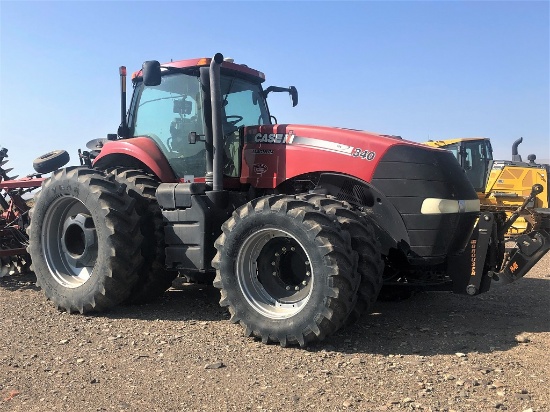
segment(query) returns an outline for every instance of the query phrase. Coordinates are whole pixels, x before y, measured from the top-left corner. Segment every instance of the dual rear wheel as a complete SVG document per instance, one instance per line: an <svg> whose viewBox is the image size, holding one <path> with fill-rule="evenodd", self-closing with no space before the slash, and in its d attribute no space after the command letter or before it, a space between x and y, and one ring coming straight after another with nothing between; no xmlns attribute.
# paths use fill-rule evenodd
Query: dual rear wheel
<svg viewBox="0 0 550 412"><path fill-rule="evenodd" d="M155 199L155 190L159 183L155 178L139 170L125 169L115 169L105 172L83 167L73 167L54 172L50 179L46 180L40 193L36 196L29 230L30 244L29 248L38 284L58 308L71 312L89 313L103 311L122 303L143 303L159 296L169 287L175 275L164 270L164 252L162 218L160 209Z"/></svg>
<svg viewBox="0 0 550 412"><path fill-rule="evenodd" d="M360 257L357 251L365 251L356 241L373 242L372 249L377 247L368 224L364 223L341 203L325 198L332 208L319 203L315 198L275 195L254 200L239 208L222 227L223 232L216 242L217 253L212 263L216 270L214 285L221 290L220 304L228 308L232 316L232 321L242 325L246 335L255 337L265 342L276 342L283 346L295 344L304 346L311 342L320 341L343 326L350 315L354 316L359 298L361 311L376 299L381 279L381 257L375 252ZM360 239L347 224L364 227L360 233L365 239Z"/></svg>
<svg viewBox="0 0 550 412"><path fill-rule="evenodd" d="M29 250L38 284L58 308L71 312L85 313L109 309L127 299L138 279L136 270L143 264L140 247L143 238L140 232L139 217L135 210L135 201L125 192L125 187L98 171L89 168L73 167L56 171L43 183L42 190L37 194L31 216L31 223L28 229L30 242Z"/></svg>

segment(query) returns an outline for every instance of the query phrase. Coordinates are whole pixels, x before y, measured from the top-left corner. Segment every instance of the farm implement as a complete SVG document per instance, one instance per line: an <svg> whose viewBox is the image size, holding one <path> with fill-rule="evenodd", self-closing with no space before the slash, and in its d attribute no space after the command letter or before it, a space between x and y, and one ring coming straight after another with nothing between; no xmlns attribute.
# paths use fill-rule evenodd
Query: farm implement
<svg viewBox="0 0 550 412"><path fill-rule="evenodd" d="M22 178L15 176L8 176L12 169L3 167L8 163L8 148L0 148L0 263L0 277L21 273L30 267L30 257L27 253L26 249L29 243L29 239L26 230L30 222L30 217L29 213L32 205L31 192L39 188L45 179L42 174L48 173L65 164L70 160L67 151L54 151L38 158L34 161L33 165L37 173L34 173Z"/></svg>

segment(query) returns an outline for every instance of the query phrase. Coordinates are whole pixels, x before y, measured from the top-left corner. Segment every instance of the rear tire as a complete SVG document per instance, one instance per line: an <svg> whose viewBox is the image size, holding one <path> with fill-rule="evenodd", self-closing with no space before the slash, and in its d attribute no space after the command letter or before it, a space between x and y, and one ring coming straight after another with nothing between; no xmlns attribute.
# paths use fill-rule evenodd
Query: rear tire
<svg viewBox="0 0 550 412"><path fill-rule="evenodd" d="M137 270L142 263L140 252L141 236L139 229L139 219L135 209L135 201L125 193L124 187L97 170L75 167L57 171L43 183L42 190L36 197L29 228L30 240L29 250L37 280L37 285L43 289L45 294L60 310L83 313L104 311L122 302L127 298L138 279Z"/></svg>
<svg viewBox="0 0 550 412"><path fill-rule="evenodd" d="M221 290L220 306L229 308L232 322L241 324L247 336L253 336L265 343L277 342L282 346L297 344L304 346L311 342L320 341L343 326L355 302L357 282L353 277L354 265L356 258L351 248L351 238L331 218L308 203L291 196L277 195L254 200L239 208L222 226L223 233L216 242L217 253L212 263L216 271L214 286Z"/></svg>
<svg viewBox="0 0 550 412"><path fill-rule="evenodd" d="M178 273L165 270L164 230L161 210L155 195L159 182L156 178L141 170L121 168L109 169L108 173L114 175L116 181L126 185L127 193L136 200L136 211L139 217L141 233L143 237L141 244L141 253L145 261L138 274L139 279L125 303L140 304L149 302L161 296L171 285Z"/></svg>
<svg viewBox="0 0 550 412"><path fill-rule="evenodd" d="M359 319L362 314L369 312L378 298L383 282L384 263L380 252L381 246L375 235L374 229L368 220L351 209L350 205L327 196L314 194L309 194L298 197L314 205L337 219L343 230L348 231L351 236L352 247L358 256L357 274L360 279L357 302L349 316L347 323L353 323Z"/></svg>

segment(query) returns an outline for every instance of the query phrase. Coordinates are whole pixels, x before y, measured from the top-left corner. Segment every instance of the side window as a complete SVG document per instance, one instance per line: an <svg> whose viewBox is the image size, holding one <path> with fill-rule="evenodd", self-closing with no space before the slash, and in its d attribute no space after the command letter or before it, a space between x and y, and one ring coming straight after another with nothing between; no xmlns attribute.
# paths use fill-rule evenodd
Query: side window
<svg viewBox="0 0 550 412"><path fill-rule="evenodd" d="M264 98L259 98L261 91L258 85L235 78L230 78L222 77L221 87L223 103L222 114L225 120L224 125L230 128L226 131L224 127L224 132L231 132L233 127L258 125L267 124L270 122L264 102Z"/></svg>
<svg viewBox="0 0 550 412"><path fill-rule="evenodd" d="M459 163L461 162L460 160L458 148L458 145L454 144L453 145L445 146L444 148L449 151L452 152L455 157Z"/></svg>
<svg viewBox="0 0 550 412"><path fill-rule="evenodd" d="M239 128L242 126L252 126L257 125L270 124L270 120L260 86L258 84L250 83L238 78L222 76L221 82L222 102L222 125L224 136L224 175L234 177L239 176L241 161L241 153Z"/></svg>
<svg viewBox="0 0 550 412"><path fill-rule="evenodd" d="M481 143L476 141L476 142L465 142L466 162L465 169L468 178L477 191L481 190L484 186L487 173L487 159L484 147Z"/></svg>
<svg viewBox="0 0 550 412"><path fill-rule="evenodd" d="M188 138L190 132L195 132L200 135L204 134L203 120L198 77L181 74L164 75L160 85L149 87L144 85L135 111L134 128L134 136L146 136L154 140L163 152L177 175L181 177L185 175L204 176L206 168L204 142L199 141L195 144L190 144Z"/></svg>
<svg viewBox="0 0 550 412"><path fill-rule="evenodd" d="M473 160L472 152L471 148L466 148L465 151L465 166L464 166L466 170L471 170L472 168L472 158Z"/></svg>

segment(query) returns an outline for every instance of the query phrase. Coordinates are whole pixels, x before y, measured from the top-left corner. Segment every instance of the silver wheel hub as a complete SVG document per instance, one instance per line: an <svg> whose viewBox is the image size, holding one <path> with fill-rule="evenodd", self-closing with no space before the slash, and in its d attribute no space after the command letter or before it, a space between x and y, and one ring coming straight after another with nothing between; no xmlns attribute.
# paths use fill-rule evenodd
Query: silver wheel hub
<svg viewBox="0 0 550 412"><path fill-rule="evenodd" d="M86 282L92 274L97 258L98 243L95 225L90 212L80 200L72 197L64 196L55 200L51 203L44 216L43 223L42 251L51 275L55 281L67 288L77 288Z"/></svg>
<svg viewBox="0 0 550 412"><path fill-rule="evenodd" d="M271 228L257 231L250 235L245 239L237 257L236 263L237 279L241 290L248 303L258 312L267 317L274 319L283 319L292 317L302 310L310 298L314 279L309 256L300 242L288 232L280 229Z"/></svg>
<svg viewBox="0 0 550 412"><path fill-rule="evenodd" d="M66 256L67 260L71 265L79 268L87 266L93 266L97 256L97 237L95 228L92 217L89 215L80 213L75 216L68 217L65 221L63 229L63 234L61 240L61 247Z"/></svg>

